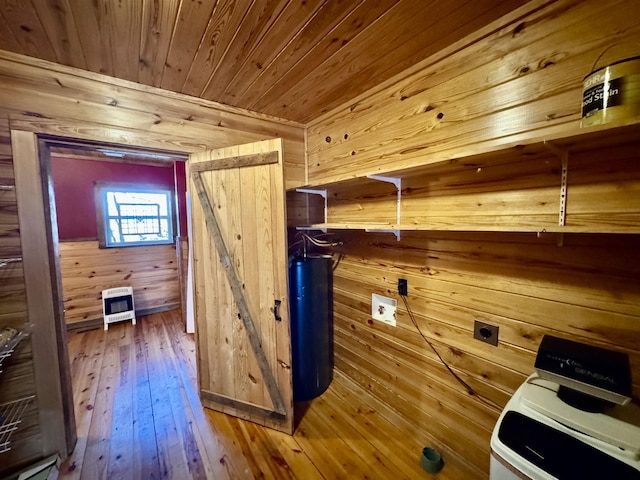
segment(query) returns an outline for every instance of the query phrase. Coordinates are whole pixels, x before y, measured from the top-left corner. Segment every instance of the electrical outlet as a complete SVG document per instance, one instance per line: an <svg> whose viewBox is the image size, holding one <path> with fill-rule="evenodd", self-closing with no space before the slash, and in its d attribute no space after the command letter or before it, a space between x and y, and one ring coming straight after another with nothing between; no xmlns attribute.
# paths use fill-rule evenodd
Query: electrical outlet
<svg viewBox="0 0 640 480"><path fill-rule="evenodd" d="M488 324L478 320L475 320L474 325L474 338L481 341L492 345L497 346L498 340L499 327L494 325Z"/></svg>
<svg viewBox="0 0 640 480"><path fill-rule="evenodd" d="M380 321L392 326L396 327L396 315L397 303L395 299L390 298L375 294L372 294L372 315L373 319Z"/></svg>
<svg viewBox="0 0 640 480"><path fill-rule="evenodd" d="M399 278L398 281L398 294L402 296L407 296L408 292L408 283L407 279Z"/></svg>

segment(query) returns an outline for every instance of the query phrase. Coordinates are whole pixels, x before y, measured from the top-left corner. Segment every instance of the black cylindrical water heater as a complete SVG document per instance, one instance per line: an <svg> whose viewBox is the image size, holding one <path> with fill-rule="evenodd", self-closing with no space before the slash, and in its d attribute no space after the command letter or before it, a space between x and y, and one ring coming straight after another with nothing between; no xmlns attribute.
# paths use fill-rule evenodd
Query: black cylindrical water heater
<svg viewBox="0 0 640 480"><path fill-rule="evenodd" d="M292 354L293 393L295 401L306 401L321 395L328 387L332 379L333 369L332 275L332 258L328 256L308 256L304 258L292 259L289 266L290 306Z"/></svg>

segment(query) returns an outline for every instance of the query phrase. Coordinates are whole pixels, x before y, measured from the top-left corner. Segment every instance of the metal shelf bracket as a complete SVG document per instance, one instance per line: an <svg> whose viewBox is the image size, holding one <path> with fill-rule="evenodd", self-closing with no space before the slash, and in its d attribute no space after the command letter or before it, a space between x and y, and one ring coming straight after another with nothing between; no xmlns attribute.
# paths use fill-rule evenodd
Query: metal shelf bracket
<svg viewBox="0 0 640 480"><path fill-rule="evenodd" d="M314 194L322 196L324 200L324 224L327 224L328 212L327 190L325 189L296 188L296 192L310 194ZM319 230L323 232L323 233L327 233L327 228L300 227L296 227L297 230Z"/></svg>
<svg viewBox="0 0 640 480"><path fill-rule="evenodd" d="M393 184L396 188L397 194L397 200L396 225L401 225L401 209L402 187L402 179L398 177L393 177L377 175L368 175L367 178L379 181ZM400 230L370 230L365 230L368 232L372 231L393 233L396 237L398 242L400 239Z"/></svg>
<svg viewBox="0 0 640 480"><path fill-rule="evenodd" d="M391 233L395 235L397 241L400 241L401 237L401 231L398 229L365 229L365 232L370 233L374 232L377 233Z"/></svg>
<svg viewBox="0 0 640 480"><path fill-rule="evenodd" d="M561 149L546 140L544 144L550 151L560 158L562 165L561 177L560 194L559 218L558 225L560 226L565 226L566 214L567 191L568 167L569 154L568 150Z"/></svg>

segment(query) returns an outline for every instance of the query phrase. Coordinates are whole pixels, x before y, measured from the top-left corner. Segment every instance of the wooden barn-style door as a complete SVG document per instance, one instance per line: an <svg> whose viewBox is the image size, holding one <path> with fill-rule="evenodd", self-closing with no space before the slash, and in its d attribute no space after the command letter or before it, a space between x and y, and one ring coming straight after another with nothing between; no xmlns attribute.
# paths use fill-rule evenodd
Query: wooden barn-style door
<svg viewBox="0 0 640 480"><path fill-rule="evenodd" d="M287 251L283 177L282 141L277 139L193 154L189 160L192 219L197 355L200 395L204 406L292 434L293 418L290 335L288 311Z"/></svg>

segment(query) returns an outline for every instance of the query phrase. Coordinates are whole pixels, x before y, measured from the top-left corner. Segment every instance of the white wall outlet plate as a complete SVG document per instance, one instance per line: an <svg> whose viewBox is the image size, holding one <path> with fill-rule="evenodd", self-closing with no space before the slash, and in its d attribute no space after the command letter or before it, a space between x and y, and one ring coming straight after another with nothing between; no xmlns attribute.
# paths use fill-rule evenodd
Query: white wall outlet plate
<svg viewBox="0 0 640 480"><path fill-rule="evenodd" d="M396 327L396 317L397 301L394 299L375 294L372 294L372 315L373 319L380 321L392 326Z"/></svg>

